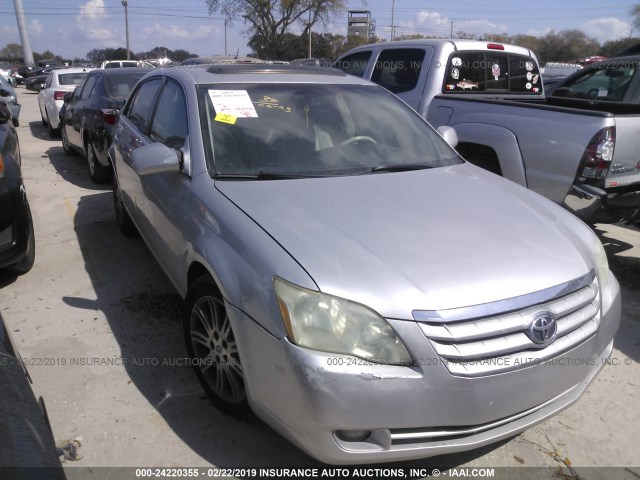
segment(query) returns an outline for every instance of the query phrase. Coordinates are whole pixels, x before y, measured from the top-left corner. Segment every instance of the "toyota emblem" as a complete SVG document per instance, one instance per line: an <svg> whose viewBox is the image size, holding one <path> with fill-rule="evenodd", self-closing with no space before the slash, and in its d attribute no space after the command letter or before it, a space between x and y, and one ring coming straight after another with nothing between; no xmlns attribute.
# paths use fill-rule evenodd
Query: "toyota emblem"
<svg viewBox="0 0 640 480"><path fill-rule="evenodd" d="M556 338L557 332L557 324L555 316L553 313L546 311L535 314L528 330L527 335L533 342L542 347L549 345Z"/></svg>

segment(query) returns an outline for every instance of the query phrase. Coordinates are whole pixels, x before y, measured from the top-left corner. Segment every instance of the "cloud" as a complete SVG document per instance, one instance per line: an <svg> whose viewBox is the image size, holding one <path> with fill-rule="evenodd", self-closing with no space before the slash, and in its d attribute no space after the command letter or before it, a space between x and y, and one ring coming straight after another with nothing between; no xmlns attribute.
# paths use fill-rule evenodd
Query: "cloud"
<svg viewBox="0 0 640 480"><path fill-rule="evenodd" d="M629 23L613 17L609 17L590 21L581 25L580 29L584 31L588 36L593 37L602 42L620 39L628 36L631 31L632 27Z"/></svg>
<svg viewBox="0 0 640 480"><path fill-rule="evenodd" d="M419 27L420 33L424 33L427 28L429 34L440 35L449 35L451 24L451 19L439 12L433 11L419 11L416 17L416 22ZM487 33L504 33L508 31L506 24L496 24L488 19L466 20L454 20L453 25L454 32L462 31L470 34L481 35Z"/></svg>
<svg viewBox="0 0 640 480"><path fill-rule="evenodd" d="M30 34L35 34L37 35L43 33L44 29L42 25L39 20L35 19L33 19L30 23L28 30Z"/></svg>
<svg viewBox="0 0 640 480"><path fill-rule="evenodd" d="M81 18L86 21L87 20L98 20L103 19L106 15L104 0L90 0L85 4L80 6L80 14L76 18L77 20Z"/></svg>
<svg viewBox="0 0 640 480"><path fill-rule="evenodd" d="M114 34L112 30L103 26L103 22L106 17L106 13L105 9L104 0L89 0L88 2L80 6L80 11L76 18L76 24L79 30L90 40L97 40L105 43L113 40Z"/></svg>
<svg viewBox="0 0 640 480"><path fill-rule="evenodd" d="M417 15L417 20L418 24L422 24L426 23L438 25L442 25L449 24L450 20L442 15L442 14L438 12L420 11Z"/></svg>
<svg viewBox="0 0 640 480"><path fill-rule="evenodd" d="M200 25L196 28L187 28L175 25L161 25L156 22L153 26L143 28L142 31L145 37L156 36L161 40L169 38L174 39L197 39L208 38L221 32L221 27L210 25Z"/></svg>

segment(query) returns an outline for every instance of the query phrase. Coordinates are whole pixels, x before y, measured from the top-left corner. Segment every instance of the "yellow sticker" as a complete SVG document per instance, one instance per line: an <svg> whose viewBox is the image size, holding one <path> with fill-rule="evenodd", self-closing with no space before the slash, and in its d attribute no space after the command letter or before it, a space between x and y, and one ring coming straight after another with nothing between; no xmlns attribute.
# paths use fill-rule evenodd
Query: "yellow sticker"
<svg viewBox="0 0 640 480"><path fill-rule="evenodd" d="M215 116L214 120L220 122L230 124L235 124L237 119L237 117L235 116L223 113L219 113Z"/></svg>

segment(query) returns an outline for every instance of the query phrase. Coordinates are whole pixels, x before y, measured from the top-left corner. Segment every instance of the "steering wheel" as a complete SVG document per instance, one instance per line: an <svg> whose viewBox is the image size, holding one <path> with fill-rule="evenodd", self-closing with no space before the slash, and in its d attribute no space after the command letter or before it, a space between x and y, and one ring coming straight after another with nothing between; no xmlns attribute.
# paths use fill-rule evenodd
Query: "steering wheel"
<svg viewBox="0 0 640 480"><path fill-rule="evenodd" d="M353 136L343 141L340 145L343 146L349 145L356 142L363 141L369 142L377 145L377 141L371 137L362 135L356 135L358 136Z"/></svg>

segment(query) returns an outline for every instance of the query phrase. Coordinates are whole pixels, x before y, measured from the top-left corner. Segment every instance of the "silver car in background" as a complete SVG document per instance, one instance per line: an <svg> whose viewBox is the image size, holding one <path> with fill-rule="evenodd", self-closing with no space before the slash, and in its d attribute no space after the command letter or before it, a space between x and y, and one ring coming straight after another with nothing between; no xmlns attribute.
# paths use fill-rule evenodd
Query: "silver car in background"
<svg viewBox="0 0 640 480"><path fill-rule="evenodd" d="M117 223L125 233L139 232L179 293L185 298L184 334L197 376L215 403L226 412L241 414L249 407L272 427L315 458L332 464L369 463L412 459L476 448L514 435L569 406L580 397L609 356L620 319L620 292L599 239L584 223L541 196L465 162L420 116L383 88L337 71L266 65L155 70L139 82L118 119L110 154L115 171L113 192ZM442 134L455 144L449 130Z"/></svg>

